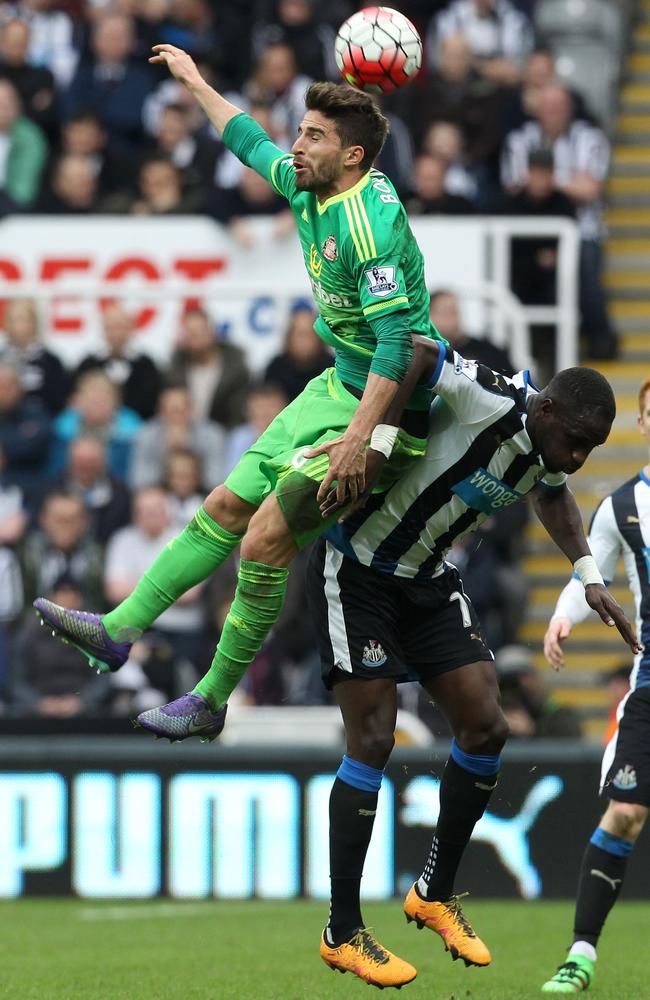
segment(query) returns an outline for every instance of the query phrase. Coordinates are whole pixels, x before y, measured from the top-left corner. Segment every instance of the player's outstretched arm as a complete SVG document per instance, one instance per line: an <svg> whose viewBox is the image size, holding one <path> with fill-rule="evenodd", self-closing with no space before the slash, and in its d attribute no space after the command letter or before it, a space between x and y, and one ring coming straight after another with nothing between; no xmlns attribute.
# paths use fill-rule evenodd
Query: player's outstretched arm
<svg viewBox="0 0 650 1000"><path fill-rule="evenodd" d="M533 501L537 515L552 539L580 572L580 561L587 558L595 565L582 525L582 519L573 495L567 486L552 490L539 486L533 491ZM641 650L633 627L618 604L605 586L600 575L596 571L596 579L590 580L588 576L580 573L584 588L584 596L587 603L600 617L606 625L617 628L622 637L635 654ZM550 638L548 647L553 656L548 658L556 668L562 665L560 645L561 638L559 634Z"/></svg>
<svg viewBox="0 0 650 1000"><path fill-rule="evenodd" d="M172 75L192 93L216 129L222 134L226 126L231 119L242 113L242 110L229 102L210 86L201 75L193 59L183 50L171 44L159 44L152 47L154 55L149 58L149 63L166 65Z"/></svg>

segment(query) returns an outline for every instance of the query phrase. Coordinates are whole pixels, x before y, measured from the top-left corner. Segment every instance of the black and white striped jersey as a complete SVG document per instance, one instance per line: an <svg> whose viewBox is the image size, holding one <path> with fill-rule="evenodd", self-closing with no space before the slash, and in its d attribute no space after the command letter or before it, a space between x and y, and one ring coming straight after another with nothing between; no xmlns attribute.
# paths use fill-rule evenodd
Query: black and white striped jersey
<svg viewBox="0 0 650 1000"><path fill-rule="evenodd" d="M619 558L623 557L629 587L635 601L637 634L645 649L635 659L630 682L632 688L650 685L650 481L643 470L601 501L592 519L588 539L591 551L606 583L613 579ZM591 611L586 601L582 583L574 576L560 594L553 617L566 617L574 624L584 620Z"/></svg>
<svg viewBox="0 0 650 1000"><path fill-rule="evenodd" d="M437 396L432 406L427 451L387 493L372 495L365 508L328 531L326 537L339 551L383 573L422 580L442 573L445 553L467 533L473 530L489 516L522 499L540 481L550 489L564 487L567 475L548 473L526 430L527 400L539 391L531 382L527 370L508 378L441 346L438 363L429 384Z"/></svg>

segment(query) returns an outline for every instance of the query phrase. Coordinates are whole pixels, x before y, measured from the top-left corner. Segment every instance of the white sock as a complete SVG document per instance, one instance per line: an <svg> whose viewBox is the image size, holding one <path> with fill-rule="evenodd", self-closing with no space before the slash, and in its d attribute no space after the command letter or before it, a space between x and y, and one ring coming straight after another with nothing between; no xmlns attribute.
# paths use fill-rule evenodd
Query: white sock
<svg viewBox="0 0 650 1000"><path fill-rule="evenodd" d="M591 944L585 941L576 941L571 947L569 953L569 957L576 955L579 955L587 958L593 961L596 961L597 955L595 947Z"/></svg>

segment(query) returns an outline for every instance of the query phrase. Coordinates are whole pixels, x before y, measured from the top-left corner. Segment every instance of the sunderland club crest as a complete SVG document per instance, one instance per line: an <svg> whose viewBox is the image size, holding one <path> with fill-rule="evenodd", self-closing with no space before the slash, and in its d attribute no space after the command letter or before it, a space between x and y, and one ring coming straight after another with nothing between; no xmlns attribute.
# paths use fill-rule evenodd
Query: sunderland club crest
<svg viewBox="0 0 650 1000"><path fill-rule="evenodd" d="M332 262L336 261L338 258L338 250L334 235L329 234L321 246L321 251L322 255L327 261Z"/></svg>

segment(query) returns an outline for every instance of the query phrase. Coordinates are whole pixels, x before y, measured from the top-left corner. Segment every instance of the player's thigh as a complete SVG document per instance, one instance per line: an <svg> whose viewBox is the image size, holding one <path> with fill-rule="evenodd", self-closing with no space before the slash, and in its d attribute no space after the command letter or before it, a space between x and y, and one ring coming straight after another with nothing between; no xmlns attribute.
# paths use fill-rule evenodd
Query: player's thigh
<svg viewBox="0 0 650 1000"><path fill-rule="evenodd" d="M498 684L493 661L482 660L457 667L423 683L426 690L443 711L461 748L468 752L498 753L506 740L508 732L507 722L501 708Z"/></svg>
<svg viewBox="0 0 650 1000"><path fill-rule="evenodd" d="M369 681L390 679L394 682L409 679L399 649L399 606L395 596L391 578L375 572L346 556L324 539L320 539L311 553L306 576L307 599L321 658L321 669L324 683L330 690L339 672L355 678Z"/></svg>
<svg viewBox="0 0 650 1000"><path fill-rule="evenodd" d="M263 468L263 463L270 460L279 453L284 453L291 449L296 429L299 425L305 402L304 396L306 389L301 394L279 413L255 442L242 456L225 481L225 487L243 500L259 507L272 488L272 484Z"/></svg>
<svg viewBox="0 0 650 1000"><path fill-rule="evenodd" d="M444 712L456 737L465 749L478 751L478 747L494 746L505 741L507 726L501 709L493 657L486 640L474 607L463 589L462 582L456 570L451 567L439 577L418 585L417 581L404 583L405 605L402 616L402 653L409 667L416 670L421 683Z"/></svg>
<svg viewBox="0 0 650 1000"><path fill-rule="evenodd" d="M394 735L397 713L397 689L395 679L389 678L370 680L349 675L339 670L333 681L333 693L341 711L345 729L347 754L354 759L373 767L384 769L394 744Z"/></svg>
<svg viewBox="0 0 650 1000"><path fill-rule="evenodd" d="M650 808L650 687L641 687L633 690L627 695L618 713L618 729L604 752L601 776L601 793L604 797L624 803L630 803Z"/></svg>

